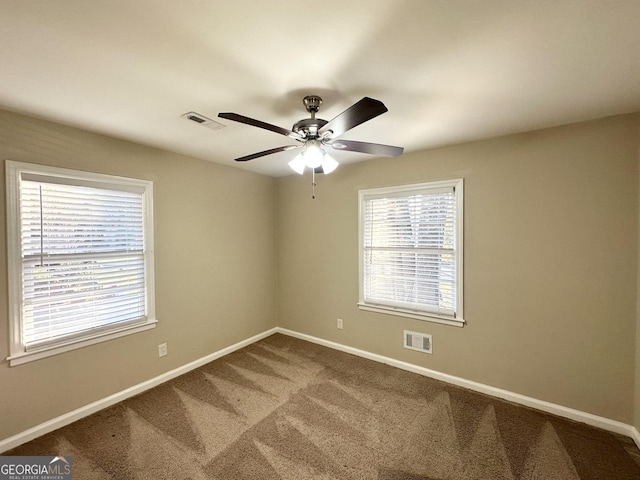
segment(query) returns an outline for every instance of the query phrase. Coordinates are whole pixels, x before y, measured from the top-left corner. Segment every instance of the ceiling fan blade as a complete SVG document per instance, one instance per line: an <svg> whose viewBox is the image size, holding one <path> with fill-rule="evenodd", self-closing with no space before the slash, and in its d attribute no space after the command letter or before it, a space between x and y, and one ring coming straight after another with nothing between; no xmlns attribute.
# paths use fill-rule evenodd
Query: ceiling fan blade
<svg viewBox="0 0 640 480"><path fill-rule="evenodd" d="M300 135L290 130L267 123L238 114L229 112L218 113L218 117L268 130L295 139L301 139Z"/></svg>
<svg viewBox="0 0 640 480"><path fill-rule="evenodd" d="M318 134L321 135L331 130L334 138L355 127L379 115L388 111L385 105L381 101L365 97L332 119L328 123L318 130Z"/></svg>
<svg viewBox="0 0 640 480"><path fill-rule="evenodd" d="M302 146L290 145L288 146L284 146L271 149L263 151L249 155L237 158L234 160L241 162L247 161L264 156L284 151L300 148Z"/></svg>
<svg viewBox="0 0 640 480"><path fill-rule="evenodd" d="M403 153L404 148L395 146L348 140L337 140L330 145L337 150L351 151L387 157L397 157Z"/></svg>

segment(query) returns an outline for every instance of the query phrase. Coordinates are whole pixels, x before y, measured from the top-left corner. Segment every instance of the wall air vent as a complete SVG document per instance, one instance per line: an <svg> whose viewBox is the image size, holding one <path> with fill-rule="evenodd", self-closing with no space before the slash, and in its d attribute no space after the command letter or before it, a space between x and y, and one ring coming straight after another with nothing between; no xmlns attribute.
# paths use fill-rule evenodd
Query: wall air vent
<svg viewBox="0 0 640 480"><path fill-rule="evenodd" d="M425 334L407 331L404 331L404 348L410 349L426 353L432 354L432 336L429 334Z"/></svg>
<svg viewBox="0 0 640 480"><path fill-rule="evenodd" d="M181 117L211 129L216 130L225 127L225 125L221 123L215 121L205 116L195 112L189 112L181 115Z"/></svg>

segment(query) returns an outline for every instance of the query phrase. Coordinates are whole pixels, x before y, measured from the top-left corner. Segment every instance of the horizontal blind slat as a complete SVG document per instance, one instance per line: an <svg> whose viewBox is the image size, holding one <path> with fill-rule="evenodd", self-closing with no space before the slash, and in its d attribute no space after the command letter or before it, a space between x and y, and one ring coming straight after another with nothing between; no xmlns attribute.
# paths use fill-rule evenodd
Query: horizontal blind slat
<svg viewBox="0 0 640 480"><path fill-rule="evenodd" d="M396 193L388 197L376 196L364 198L363 258L364 268L364 301L428 311L455 311L456 279L455 251L456 241L456 200L454 189L445 189L433 192L405 193Z"/></svg>
<svg viewBox="0 0 640 480"><path fill-rule="evenodd" d="M144 254L144 206L143 189L125 186L122 190L87 186L81 181L58 179L47 182L47 175L30 175L28 180L22 179L20 186L21 231L23 263L23 342L28 346L114 324L131 321L144 317L146 306Z"/></svg>

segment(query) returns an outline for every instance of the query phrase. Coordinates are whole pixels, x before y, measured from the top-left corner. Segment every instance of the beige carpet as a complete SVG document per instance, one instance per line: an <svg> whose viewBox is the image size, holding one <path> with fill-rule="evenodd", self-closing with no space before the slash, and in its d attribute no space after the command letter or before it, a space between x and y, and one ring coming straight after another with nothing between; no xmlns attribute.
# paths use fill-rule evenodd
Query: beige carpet
<svg viewBox="0 0 640 480"><path fill-rule="evenodd" d="M180 479L339 480L372 479L384 480L501 479L517 480L640 479L640 469L615 435L458 388L411 373L281 335L274 335L149 391L8 452L13 455L73 455L74 479Z"/></svg>

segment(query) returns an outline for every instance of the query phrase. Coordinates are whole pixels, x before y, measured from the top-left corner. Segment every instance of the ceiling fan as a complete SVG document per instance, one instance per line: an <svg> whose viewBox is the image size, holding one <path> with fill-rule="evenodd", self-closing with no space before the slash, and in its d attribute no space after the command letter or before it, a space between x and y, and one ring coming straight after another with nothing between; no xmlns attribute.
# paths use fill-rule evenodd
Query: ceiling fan
<svg viewBox="0 0 640 480"><path fill-rule="evenodd" d="M337 150L350 151L388 157L396 157L403 153L403 147L393 146L349 140L337 139L344 133L351 129L388 111L385 105L380 101L367 97L363 98L329 121L315 117L322 102L321 97L313 95L304 96L303 102L311 117L296 122L290 130L234 113L219 113L218 117L261 128L286 136L297 141L299 145L290 145L274 148L234 159L240 162L252 160L264 156L288 150L303 149L301 153L288 164L294 170L301 175L306 167L312 168L313 173L323 173L328 174L338 166L338 162L329 156L326 151L330 148Z"/></svg>

